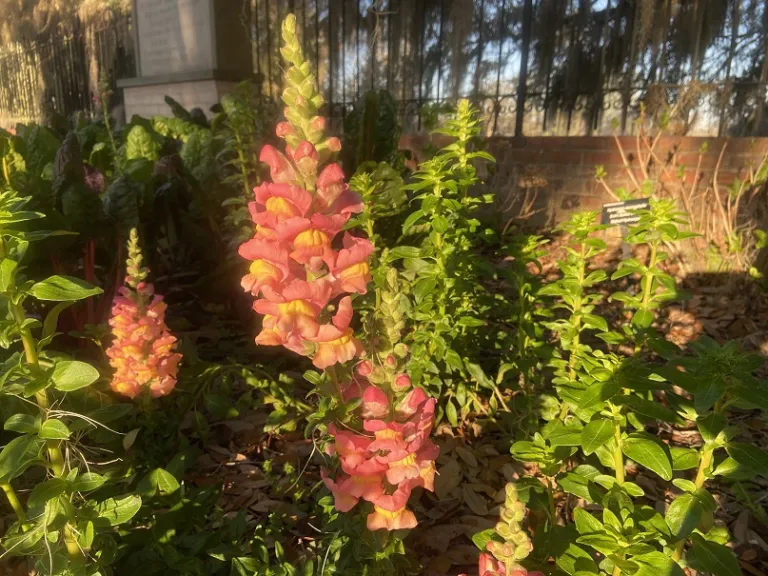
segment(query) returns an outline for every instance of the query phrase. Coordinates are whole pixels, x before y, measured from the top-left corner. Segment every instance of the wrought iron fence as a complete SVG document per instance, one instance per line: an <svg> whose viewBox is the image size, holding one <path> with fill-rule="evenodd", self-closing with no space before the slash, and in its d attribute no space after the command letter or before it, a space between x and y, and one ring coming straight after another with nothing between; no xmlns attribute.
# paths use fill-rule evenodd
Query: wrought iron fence
<svg viewBox="0 0 768 576"><path fill-rule="evenodd" d="M96 24L85 25L75 18L67 32L44 38L20 39L0 48L0 126L11 126L17 122L44 122L53 111L66 115L80 111L93 112L95 105L93 99L100 76L104 76L110 83L114 93L112 105L122 104L122 94L114 89L117 78L135 75L135 59L130 14L122 14L114 18L102 19Z"/></svg>
<svg viewBox="0 0 768 576"><path fill-rule="evenodd" d="M488 113L488 134L592 134L633 131L633 121L642 103L652 111L677 103L683 123L673 128L692 134L768 135L766 88L768 84L768 7L760 0L449 0L251 0L255 69L264 78L264 91L276 97L280 91L279 23L289 11L296 13L305 49L313 60L332 116L340 120L366 90L388 89L398 101L406 129L420 129L429 108L463 96L472 99Z"/></svg>
<svg viewBox="0 0 768 576"><path fill-rule="evenodd" d="M254 70L263 80L263 91L279 98L282 65L279 54L280 23L288 12L296 13L305 49L314 63L332 117L341 124L348 110L369 90L389 90L397 101L405 130L422 129L444 103L466 96L476 102L488 115L487 133L503 135L537 134L570 135L630 132L641 104L652 112L677 102L682 120L672 128L692 135L768 135L768 4L763 0L414 0L242 0L251 10ZM76 21L67 34L0 46L0 125L13 120L41 120L53 108L64 114L93 110L92 95L102 69L111 80L135 75L135 58L129 13L88 26Z"/></svg>

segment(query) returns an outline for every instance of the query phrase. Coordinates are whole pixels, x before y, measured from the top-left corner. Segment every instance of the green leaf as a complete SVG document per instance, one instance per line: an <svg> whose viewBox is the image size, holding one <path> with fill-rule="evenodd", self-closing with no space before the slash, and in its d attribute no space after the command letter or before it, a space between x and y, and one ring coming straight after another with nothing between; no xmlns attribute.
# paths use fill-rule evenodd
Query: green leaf
<svg viewBox="0 0 768 576"><path fill-rule="evenodd" d="M446 404L446 416L450 424L454 427L458 427L458 416L456 407L452 400L449 399Z"/></svg>
<svg viewBox="0 0 768 576"><path fill-rule="evenodd" d="M611 420L600 418L589 422L583 429L581 437L581 444L585 454L589 455L593 453L607 442L613 436L614 430L614 425Z"/></svg>
<svg viewBox="0 0 768 576"><path fill-rule="evenodd" d="M768 410L768 395L763 388L757 388L753 386L741 385L732 385L729 389L729 394L747 404L764 410Z"/></svg>
<svg viewBox="0 0 768 576"><path fill-rule="evenodd" d="M695 493L697 489L695 483L689 480L681 478L674 478L672 481L673 485L685 492Z"/></svg>
<svg viewBox="0 0 768 576"><path fill-rule="evenodd" d="M693 542L693 546L688 552L686 556L689 565L697 571L709 573L715 576L741 576L742 572L738 562L732 550L724 545L706 540L698 534L694 534L692 538Z"/></svg>
<svg viewBox="0 0 768 576"><path fill-rule="evenodd" d="M582 393L578 408L582 409L586 409L596 405L602 402L610 399L617 394L621 387L617 378L610 378L605 381L595 381Z"/></svg>
<svg viewBox="0 0 768 576"><path fill-rule="evenodd" d="M685 573L679 565L667 555L661 552L649 552L651 553L633 556L632 560L639 565L639 569L634 576L685 576Z"/></svg>
<svg viewBox="0 0 768 576"><path fill-rule="evenodd" d="M14 286L16 269L18 264L15 260L8 258L4 258L0 263L0 293L4 293L10 290Z"/></svg>
<svg viewBox="0 0 768 576"><path fill-rule="evenodd" d="M79 546L86 550L92 546L95 536L95 527L93 522L87 521L84 527L80 526L78 530L78 542Z"/></svg>
<svg viewBox="0 0 768 576"><path fill-rule="evenodd" d="M29 294L39 300L50 301L74 301L81 300L88 297L102 293L101 289L93 286L77 278L66 276L55 275L33 285L29 290Z"/></svg>
<svg viewBox="0 0 768 576"><path fill-rule="evenodd" d="M725 418L716 412L711 412L705 416L697 418L697 426L704 442L709 442L715 440L726 424Z"/></svg>
<svg viewBox="0 0 768 576"><path fill-rule="evenodd" d="M56 304L47 314L43 324L42 334L42 338L50 337L55 334L59 317L62 311L71 306L75 302L69 301L64 301Z"/></svg>
<svg viewBox="0 0 768 576"><path fill-rule="evenodd" d="M434 278L423 278L416 282L413 287L413 292L416 302L418 303L422 302L424 298L433 292L437 286L438 281Z"/></svg>
<svg viewBox="0 0 768 576"><path fill-rule="evenodd" d="M669 448L656 438L644 433L634 433L622 441L622 446L624 454L631 459L651 470L667 481L671 480L672 476L672 463Z"/></svg>
<svg viewBox="0 0 768 576"><path fill-rule="evenodd" d="M739 464L746 467L763 476L768 476L768 453L754 445L743 443L733 442L726 445L726 450L731 458L732 458Z"/></svg>
<svg viewBox="0 0 768 576"><path fill-rule="evenodd" d="M679 420L677 414L672 410L657 402L652 401L633 395L627 395L622 397L622 403L632 408L634 412L640 415L670 423L673 423Z"/></svg>
<svg viewBox="0 0 768 576"><path fill-rule="evenodd" d="M447 219L443 216L437 215L432 221L432 227L434 231L440 234L444 234L449 228L449 223Z"/></svg>
<svg viewBox="0 0 768 576"><path fill-rule="evenodd" d="M50 440L67 440L71 434L70 430L61 420L53 419L47 419L42 425L38 434L39 438Z"/></svg>
<svg viewBox="0 0 768 576"><path fill-rule="evenodd" d="M476 380L479 385L485 388L492 389L493 387L493 383L484 372L481 367L477 364L468 362L465 362L465 366L470 375Z"/></svg>
<svg viewBox="0 0 768 576"><path fill-rule="evenodd" d="M474 534L473 533L472 540L479 550L486 551L487 544L492 540L495 533L494 528L490 528Z"/></svg>
<svg viewBox="0 0 768 576"><path fill-rule="evenodd" d="M140 509L142 500L138 495L130 495L119 499L115 499L111 498L102 502L97 505L96 509L99 519L104 521L111 526L115 526L126 522L132 518Z"/></svg>
<svg viewBox="0 0 768 576"><path fill-rule="evenodd" d="M25 435L13 439L7 443L0 454L0 481L4 482L8 482L22 474L40 456L40 452L44 444L37 436Z"/></svg>
<svg viewBox="0 0 768 576"><path fill-rule="evenodd" d="M569 471L558 479L558 485L564 491L570 494L573 494L591 503L600 501L603 494L602 489L584 477L578 474Z"/></svg>
<svg viewBox="0 0 768 576"><path fill-rule="evenodd" d="M598 568L591 555L579 546L566 540L564 546L567 545L564 551L556 555L556 562L558 567L569 575L574 576L579 572L585 571L594 574L598 574Z"/></svg>
<svg viewBox="0 0 768 576"><path fill-rule="evenodd" d="M486 322L477 318L469 316L463 316L458 319L457 324L461 326L470 327L476 327L485 326Z"/></svg>
<svg viewBox="0 0 768 576"><path fill-rule="evenodd" d="M606 555L613 553L620 548L618 541L608 532L604 532L600 534L589 534L578 537L576 541L581 544L585 544L593 548L599 552Z"/></svg>
<svg viewBox="0 0 768 576"><path fill-rule="evenodd" d="M86 492L94 490L102 486L105 482L105 478L99 474L88 472L78 477L73 481L72 486L73 491L80 492Z"/></svg>
<svg viewBox="0 0 768 576"><path fill-rule="evenodd" d="M607 332L609 329L607 322L604 318L593 314L582 314L582 318L583 322L586 327L602 331L603 332Z"/></svg>
<svg viewBox="0 0 768 576"><path fill-rule="evenodd" d="M416 247L406 246L398 246L391 250L390 250L387 256L387 262L391 263L392 262L401 259L414 259L420 257L420 249Z"/></svg>
<svg viewBox="0 0 768 576"><path fill-rule="evenodd" d="M34 416L26 414L14 414L5 421L3 429L26 434L36 434L40 427L40 419Z"/></svg>
<svg viewBox="0 0 768 576"><path fill-rule="evenodd" d="M667 511L665 518L667 524L676 540L680 540L685 538L692 533L694 529L698 526L701 520L703 511L701 504L695 495L688 493L684 493L677 497L672 503Z"/></svg>
<svg viewBox="0 0 768 576"><path fill-rule="evenodd" d="M704 413L711 409L715 403L719 401L725 393L726 389L726 384L722 378L715 377L711 378L705 378L698 382L694 394L694 407L698 413Z"/></svg>
<svg viewBox="0 0 768 576"><path fill-rule="evenodd" d="M71 392L89 386L95 382L100 376L98 370L89 364L84 362L76 361L58 361L55 366L52 377L55 387L62 391Z"/></svg>
<svg viewBox="0 0 768 576"><path fill-rule="evenodd" d="M406 219L403 225L402 229L402 233L406 234L411 227L426 214L423 210L419 209L409 215Z"/></svg>
<svg viewBox="0 0 768 576"><path fill-rule="evenodd" d="M28 501L28 507L33 507L44 504L50 500L59 496L67 490L69 484L67 480L62 478L54 478L45 481L37 485L30 494Z"/></svg>
<svg viewBox="0 0 768 576"><path fill-rule="evenodd" d="M605 528L601 522L586 510L582 508L575 508L573 515L577 530L581 535L601 533L605 532Z"/></svg>
<svg viewBox="0 0 768 576"><path fill-rule="evenodd" d="M731 457L728 457L721 462L717 466L713 472L713 476L724 476L727 478L735 480L745 480L754 476L755 472L750 468L739 463Z"/></svg>
<svg viewBox="0 0 768 576"><path fill-rule="evenodd" d="M692 469L697 467L699 463L699 454L695 449L683 447L671 447L670 451L672 459L672 466L674 471L679 471Z"/></svg>
<svg viewBox="0 0 768 576"><path fill-rule="evenodd" d="M584 428L579 425L570 424L566 425L562 424L559 420L553 420L551 424L547 425L545 437L552 447L563 446L581 446L582 442L582 435Z"/></svg>
<svg viewBox="0 0 768 576"><path fill-rule="evenodd" d="M157 468L151 473L153 482L157 487L161 495L167 495L171 494L180 488L180 484L172 474L162 468Z"/></svg>
<svg viewBox="0 0 768 576"><path fill-rule="evenodd" d="M635 313L632 319L632 323L640 328L648 328L652 324L654 319L654 315L651 310L643 309L638 309Z"/></svg>

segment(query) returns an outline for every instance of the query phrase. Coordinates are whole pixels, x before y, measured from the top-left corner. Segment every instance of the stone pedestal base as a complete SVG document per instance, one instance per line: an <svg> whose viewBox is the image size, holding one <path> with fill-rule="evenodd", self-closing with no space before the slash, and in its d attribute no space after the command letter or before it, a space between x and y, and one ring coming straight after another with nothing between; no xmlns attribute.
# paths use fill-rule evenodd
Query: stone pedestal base
<svg viewBox="0 0 768 576"><path fill-rule="evenodd" d="M200 108L205 112L206 116L211 117L210 108L221 100L222 96L232 91L237 83L229 80L217 79L215 74L186 74L186 78L163 77L127 79L118 81L118 86L123 88L126 120L130 121L131 117L135 115L150 117L157 115L170 115L170 110L164 99L166 95L177 101L186 109Z"/></svg>

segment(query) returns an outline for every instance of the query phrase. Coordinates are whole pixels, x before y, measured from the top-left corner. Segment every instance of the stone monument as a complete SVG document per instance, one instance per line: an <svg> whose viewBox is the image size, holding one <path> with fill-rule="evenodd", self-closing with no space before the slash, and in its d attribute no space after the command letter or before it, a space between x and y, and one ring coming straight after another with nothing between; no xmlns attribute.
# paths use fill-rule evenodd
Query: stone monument
<svg viewBox="0 0 768 576"><path fill-rule="evenodd" d="M211 106L218 102L222 95L232 90L237 82L253 76L252 50L249 36L250 16L248 11L250 3L242 0L133 0L134 34L137 47L137 77L118 80L118 86L124 90L125 113L128 120L135 114L146 116L168 114L169 110L164 98L167 94L188 109L199 107L209 115Z"/></svg>

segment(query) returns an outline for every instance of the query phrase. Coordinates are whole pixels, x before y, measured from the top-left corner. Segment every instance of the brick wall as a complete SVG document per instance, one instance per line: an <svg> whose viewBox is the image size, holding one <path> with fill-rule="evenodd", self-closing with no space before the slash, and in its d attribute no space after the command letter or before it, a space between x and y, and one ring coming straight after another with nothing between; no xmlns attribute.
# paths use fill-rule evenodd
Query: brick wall
<svg viewBox="0 0 768 576"><path fill-rule="evenodd" d="M537 196L531 208L534 213L527 222L536 226L549 226L558 224L574 210L600 210L602 203L614 201L595 177L595 166L603 165L607 174L606 181L612 188L623 186L634 189L623 163L616 139L609 137L561 137L491 138L487 141L487 149L497 160L495 167L490 167L484 175L489 189L496 192L498 200L497 210L504 222L519 214L521 204ZM682 165L684 180L692 184L698 172L700 184L711 181L722 147L727 142L725 138L663 136L658 142L655 165L650 171L664 182L674 180L673 173ZM718 173L718 182L727 186L751 165L756 166L768 151L768 138L729 138ZM637 139L631 135L618 139L638 180L642 181L637 154ZM400 147L413 151L417 160L420 152L431 137L419 135L404 135ZM432 143L440 147L444 142L432 136ZM662 163L669 167L666 173L659 168Z"/></svg>

